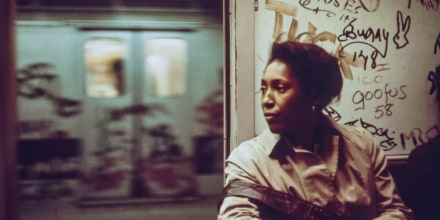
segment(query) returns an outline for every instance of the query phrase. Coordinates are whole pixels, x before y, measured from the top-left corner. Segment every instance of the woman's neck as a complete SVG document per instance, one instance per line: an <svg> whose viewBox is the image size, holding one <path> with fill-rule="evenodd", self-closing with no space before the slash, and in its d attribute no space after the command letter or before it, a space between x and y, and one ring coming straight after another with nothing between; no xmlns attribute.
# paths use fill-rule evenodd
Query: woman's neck
<svg viewBox="0 0 440 220"><path fill-rule="evenodd" d="M314 114L309 121L310 123L305 124L301 130L293 131L283 136L294 146L301 146L312 151L315 144L319 144L321 143L322 123L321 124L322 118L320 114Z"/></svg>

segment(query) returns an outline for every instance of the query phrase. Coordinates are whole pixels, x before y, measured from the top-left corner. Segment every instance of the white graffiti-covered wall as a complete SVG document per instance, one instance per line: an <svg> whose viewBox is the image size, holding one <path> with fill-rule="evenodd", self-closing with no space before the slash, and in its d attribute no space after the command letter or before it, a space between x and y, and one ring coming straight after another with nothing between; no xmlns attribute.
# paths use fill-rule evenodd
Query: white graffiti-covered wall
<svg viewBox="0 0 440 220"><path fill-rule="evenodd" d="M269 48L273 40L281 34L288 39L318 44L338 58L344 78L344 86L341 100L325 109L326 113L341 123L364 127L374 134L378 143L388 155L406 155L413 149L440 133L440 86L440 0L406 0L284 0L259 0L255 15L256 27L256 58L256 78L255 87L259 87L259 81L267 59ZM256 98L256 132L259 133L266 125L260 114L259 97L257 93Z"/></svg>

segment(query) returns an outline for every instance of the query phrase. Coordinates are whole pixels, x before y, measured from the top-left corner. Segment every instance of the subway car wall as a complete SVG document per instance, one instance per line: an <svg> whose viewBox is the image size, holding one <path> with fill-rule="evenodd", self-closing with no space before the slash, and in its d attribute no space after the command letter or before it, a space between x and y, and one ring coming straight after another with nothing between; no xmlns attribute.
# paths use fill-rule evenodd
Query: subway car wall
<svg viewBox="0 0 440 220"><path fill-rule="evenodd" d="M72 200L84 205L112 200L116 202L134 198L147 199L171 199L218 195L222 187L223 151L223 42L221 14L204 8L176 9L126 8L78 7L74 9L55 7L29 7L25 5L18 8L16 33L18 129L20 200Z"/></svg>

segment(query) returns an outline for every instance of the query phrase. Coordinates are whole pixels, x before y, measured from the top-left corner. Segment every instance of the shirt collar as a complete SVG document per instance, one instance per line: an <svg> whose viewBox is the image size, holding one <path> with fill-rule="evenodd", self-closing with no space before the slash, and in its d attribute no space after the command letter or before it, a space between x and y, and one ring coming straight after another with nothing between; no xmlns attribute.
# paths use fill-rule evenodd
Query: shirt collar
<svg viewBox="0 0 440 220"><path fill-rule="evenodd" d="M272 133L267 127L260 135L256 137L256 141L261 144L264 150L267 155L277 155L282 154L286 151L280 149L285 149L285 147L282 147L290 144L282 138L281 135ZM344 136L346 132L342 125L339 124L333 119L328 116L324 115L323 119L329 123L323 123L328 125L328 129L327 129L325 138L328 140L325 142L331 145L337 145L339 140L339 136L342 135ZM324 147L329 147L328 145Z"/></svg>
<svg viewBox="0 0 440 220"><path fill-rule="evenodd" d="M256 137L256 142L258 142L263 148L266 154L269 155L271 154L275 147L278 143L282 144L283 143L279 141L282 140L281 135L272 133L267 127L266 129L264 129L262 133Z"/></svg>

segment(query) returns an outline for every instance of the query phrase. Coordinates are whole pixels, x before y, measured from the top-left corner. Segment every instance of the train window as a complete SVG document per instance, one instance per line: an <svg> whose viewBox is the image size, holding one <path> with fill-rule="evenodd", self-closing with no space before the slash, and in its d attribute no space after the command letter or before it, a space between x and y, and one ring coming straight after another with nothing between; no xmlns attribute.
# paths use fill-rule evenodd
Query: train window
<svg viewBox="0 0 440 220"><path fill-rule="evenodd" d="M145 46L145 82L148 94L151 95L161 97L166 97L179 96L184 94L186 89L186 82L185 78L187 55L187 42L182 39L164 38L146 39Z"/></svg>
<svg viewBox="0 0 440 220"><path fill-rule="evenodd" d="M95 38L87 41L84 45L86 75L86 92L89 97L100 98L114 98L123 95L124 89L124 70L123 65L126 52L126 46L123 40L107 38Z"/></svg>

